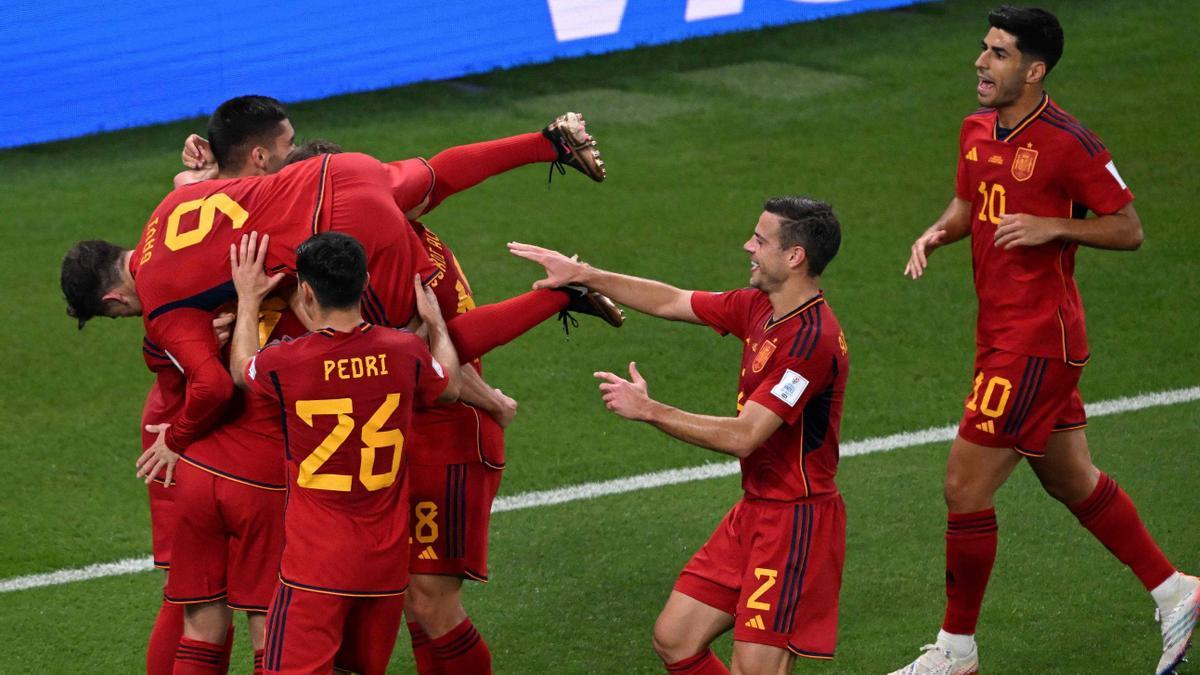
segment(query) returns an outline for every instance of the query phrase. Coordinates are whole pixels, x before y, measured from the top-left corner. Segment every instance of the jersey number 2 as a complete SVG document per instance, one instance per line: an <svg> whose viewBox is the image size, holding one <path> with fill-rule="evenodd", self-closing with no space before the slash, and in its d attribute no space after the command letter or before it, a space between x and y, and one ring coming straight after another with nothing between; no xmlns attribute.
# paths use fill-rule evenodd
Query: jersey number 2
<svg viewBox="0 0 1200 675"><path fill-rule="evenodd" d="M353 400L349 398L302 400L296 402L296 414L310 427L314 426L313 418L318 415L336 415L337 424L316 449L301 462L297 482L300 487L345 492L351 491L354 477L348 474L315 473L339 449L354 429ZM358 479L370 492L393 485L399 471L404 440L403 433L398 429L380 430L399 406L400 394L388 394L383 403L375 412L359 432L362 443ZM378 474L374 473L376 449L393 446L393 454L390 471Z"/></svg>

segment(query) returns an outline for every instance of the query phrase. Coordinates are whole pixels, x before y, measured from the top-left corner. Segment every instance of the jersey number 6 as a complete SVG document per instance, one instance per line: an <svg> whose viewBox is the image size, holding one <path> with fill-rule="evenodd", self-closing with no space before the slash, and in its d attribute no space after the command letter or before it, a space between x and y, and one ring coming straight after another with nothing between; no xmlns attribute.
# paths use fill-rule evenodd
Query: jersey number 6
<svg viewBox="0 0 1200 675"><path fill-rule="evenodd" d="M354 477L348 474L315 473L344 443L354 429L353 400L349 398L302 400L296 402L296 414L310 427L314 427L313 418L318 415L337 415L337 424L316 449L301 462L297 482L300 487L345 492L351 491ZM399 429L381 430L382 425L387 422L399 405L400 395L392 392L375 412L359 432L362 443L358 479L371 492L390 486L394 483L400 467L404 437ZM390 471L379 474L373 473L377 448L394 447Z"/></svg>

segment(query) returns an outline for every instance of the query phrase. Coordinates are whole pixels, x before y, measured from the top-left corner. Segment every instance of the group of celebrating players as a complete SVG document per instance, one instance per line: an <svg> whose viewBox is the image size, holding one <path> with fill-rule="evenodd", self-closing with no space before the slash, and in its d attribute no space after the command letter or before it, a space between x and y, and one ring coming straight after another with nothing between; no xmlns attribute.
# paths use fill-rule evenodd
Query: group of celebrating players
<svg viewBox="0 0 1200 675"><path fill-rule="evenodd" d="M607 172L581 116L568 112L538 132L448 149L430 158L385 163L320 140L297 148L285 108L275 99L247 95L222 103L210 120L207 138L189 137L175 188L154 210L133 250L98 240L78 243L63 261L62 283L70 314L82 325L93 316L142 316L143 354L156 378L144 406L138 475L149 484L155 564L169 571L147 654L148 673L215 673L228 669L234 610L247 612L257 672L384 672L405 616L421 674L491 673L491 653L460 602L463 579L486 580L489 512L504 465L503 428L515 418L516 402L483 380L479 358L548 318L570 310L622 325L614 301L650 315L709 326L744 342L735 417L698 415L655 401L633 362L627 376L596 372L603 401L616 415L649 423L676 438L741 459L744 495L682 571L653 629L653 645L669 673L729 673L709 645L732 628L734 672L789 673L796 657L834 657L847 515L834 481L849 357L848 343L821 289L821 274L840 249L841 228L829 204L799 196L768 199L744 248L750 257L750 288L720 293L681 290L660 282L608 272L546 248L511 242L510 253L541 265L547 274L529 293L477 308L467 279L447 244L417 220L449 196L518 166L546 161L602 181ZM975 378L947 464L946 613L937 640L897 673L966 675L979 669L974 631L999 540L993 496L1023 459L1058 500L1146 586L1159 608L1164 647L1156 673L1171 673L1183 657L1200 614L1200 580L1177 571L1147 532L1127 494L1091 462L1078 380L1089 353L1080 298L1072 277L1077 246L1135 250L1144 236L1130 193L1100 140L1050 100L1043 83L1063 52L1063 29L1044 9L1003 7L992 11L976 68L980 109L963 120L956 193L942 216L913 244L905 274L919 279L934 249L970 235L979 303Z"/></svg>

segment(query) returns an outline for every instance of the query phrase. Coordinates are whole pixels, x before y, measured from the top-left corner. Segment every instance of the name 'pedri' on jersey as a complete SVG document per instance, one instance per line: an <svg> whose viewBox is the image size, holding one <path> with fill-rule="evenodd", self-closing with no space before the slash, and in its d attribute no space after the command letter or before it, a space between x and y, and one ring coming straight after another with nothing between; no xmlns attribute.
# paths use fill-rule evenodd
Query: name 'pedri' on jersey
<svg viewBox="0 0 1200 675"><path fill-rule="evenodd" d="M977 345L1024 355L1057 359L1075 365L1085 365L1089 355L1082 301L1073 277L1077 244L1055 240L1036 247L1019 246L1007 251L994 245L995 232L1005 214L1025 214L1044 217L1083 218L1089 210L1101 216L1114 213L1133 201L1133 195L1121 178L1106 147L1093 134L1044 95L1038 107L1011 130L1001 129L995 109L983 109L966 117L961 128L956 190L959 199L971 202L971 228L974 281L978 298Z"/></svg>
<svg viewBox="0 0 1200 675"><path fill-rule="evenodd" d="M791 501L837 493L835 479L839 456L840 425L849 365L848 349L840 324L821 293L776 320L767 294L753 288L720 293L694 292L690 304L698 317L723 335L732 333L743 341L737 409L752 401L769 409L784 422L753 454L741 459L742 483L746 497L782 501Z"/></svg>

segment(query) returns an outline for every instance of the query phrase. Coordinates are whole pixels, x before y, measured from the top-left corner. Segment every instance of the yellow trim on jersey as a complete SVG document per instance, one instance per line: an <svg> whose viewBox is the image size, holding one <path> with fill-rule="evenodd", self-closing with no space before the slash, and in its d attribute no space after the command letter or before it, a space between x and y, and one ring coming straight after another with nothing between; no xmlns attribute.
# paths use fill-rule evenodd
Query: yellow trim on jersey
<svg viewBox="0 0 1200 675"><path fill-rule="evenodd" d="M824 301L823 293L818 293L815 297L806 302L799 307L787 313L783 316L776 320L768 317L764 325L764 332L771 330L788 320L802 313L808 309Z"/></svg>
<svg viewBox="0 0 1200 675"><path fill-rule="evenodd" d="M996 133L999 123L999 119L998 114L993 126L992 139L1006 143L1030 125L1033 121L1037 119L1050 103L1048 94L1043 93L1043 97L1039 106L1025 118L1014 128L1010 130L1006 137L1002 140L998 138Z"/></svg>

